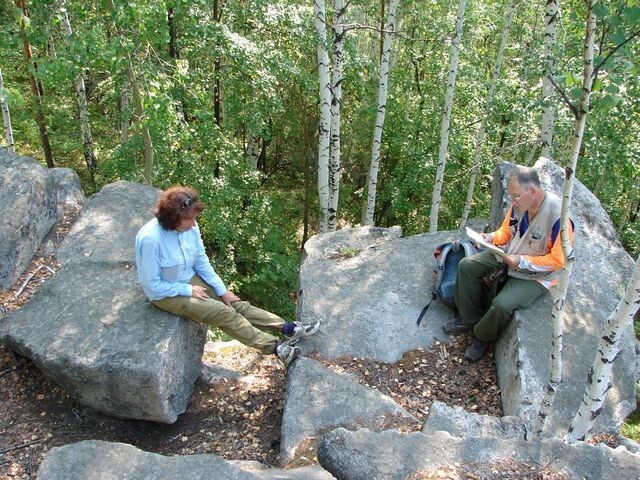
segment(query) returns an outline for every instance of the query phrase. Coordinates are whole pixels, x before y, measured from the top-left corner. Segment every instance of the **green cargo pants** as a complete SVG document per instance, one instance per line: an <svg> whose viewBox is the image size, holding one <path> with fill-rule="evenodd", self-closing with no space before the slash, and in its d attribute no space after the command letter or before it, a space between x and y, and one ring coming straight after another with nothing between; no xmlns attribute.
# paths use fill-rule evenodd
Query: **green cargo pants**
<svg viewBox="0 0 640 480"><path fill-rule="evenodd" d="M462 323L472 327L474 336L478 339L487 342L491 342L497 339L500 333L509 322L514 311L519 308L527 307L537 298L545 292L546 288L536 281L516 278L509 276L501 291L495 296L487 310L483 278L493 272L505 267L504 263L498 262L491 252L484 251L461 260L458 265L458 270L454 292L454 299Z"/></svg>
<svg viewBox="0 0 640 480"><path fill-rule="evenodd" d="M193 285L200 285L205 287L210 298L206 300L186 296L169 297L151 302L161 309L182 317L217 328L246 345L257 349L264 354L272 354L279 339L275 336L262 331L264 329L281 332L285 322L281 317L253 306L249 302L243 301L236 302L229 306L225 305L215 293L212 288L201 279L199 275L195 275L189 283Z"/></svg>

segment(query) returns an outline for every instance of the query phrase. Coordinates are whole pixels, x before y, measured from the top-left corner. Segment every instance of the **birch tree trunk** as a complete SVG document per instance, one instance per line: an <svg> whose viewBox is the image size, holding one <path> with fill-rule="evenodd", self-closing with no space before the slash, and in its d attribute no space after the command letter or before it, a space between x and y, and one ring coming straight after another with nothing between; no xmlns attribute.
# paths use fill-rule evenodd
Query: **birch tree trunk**
<svg viewBox="0 0 640 480"><path fill-rule="evenodd" d="M636 174L632 179L632 183L628 195L628 199L625 203L620 219L617 226L617 231L622 233L625 227L631 216L635 206L640 202L640 186L638 182L639 180L638 178L640 174Z"/></svg>
<svg viewBox="0 0 640 480"><path fill-rule="evenodd" d="M533 162L534 164L533 160L537 151L539 147L539 143L534 140L532 143L533 143L533 145L529 152L525 161L525 166L530 166Z"/></svg>
<svg viewBox="0 0 640 480"><path fill-rule="evenodd" d="M396 22L396 12L400 0L390 0L387 22L385 27L380 68L380 73L378 93L378 106L373 137L371 155L371 161L368 179L367 192L367 201L362 221L362 225L372 225L375 208L377 182L377 178L381 154L381 143L385 117L386 113L386 104L388 88L388 83L393 34L395 30Z"/></svg>
<svg viewBox="0 0 640 480"><path fill-rule="evenodd" d="M337 214L339 199L341 160L341 141L340 134L343 69L343 43L345 30L343 25L346 8L344 0L335 0L333 58L333 67L331 84L332 90L331 115L330 140L329 185L328 218L327 231L336 231L337 223Z"/></svg>
<svg viewBox="0 0 640 480"><path fill-rule="evenodd" d="M180 59L180 51L178 47L178 43L177 39L178 33L176 24L175 19L175 12L173 7L169 7L167 10L167 22L169 30L169 54L172 59Z"/></svg>
<svg viewBox="0 0 640 480"><path fill-rule="evenodd" d="M582 90L579 107L573 111L576 117L569 164L565 169L565 179L563 187L563 192L560 234L565 263L553 300L552 315L552 346L550 360L550 378L540 408L534 429L536 435L541 435L558 387L562 380L562 363L563 333L562 329L565 312L564 308L568 286L573 264L569 239L569 213L577 165L589 109L589 102L593 83L594 63L594 41L596 26L596 17L593 11L593 7L598 0L586 0L587 7L586 31L584 40L583 63L583 75Z"/></svg>
<svg viewBox="0 0 640 480"><path fill-rule="evenodd" d="M320 213L319 228L320 233L328 232L329 185L330 128L331 116L331 85L329 71L329 58L327 48L326 21L326 10L324 0L314 0L315 25L318 38L317 57L319 73L319 103L320 107L319 126L318 171L318 189Z"/></svg>
<svg viewBox="0 0 640 480"><path fill-rule="evenodd" d="M144 145L145 166L143 175L148 185L153 185L152 176L153 172L154 156L153 146L142 101L142 97L137 83L134 76L130 55L127 55L129 63L129 67L127 69L127 76L131 86L136 113L142 126L142 134Z"/></svg>
<svg viewBox="0 0 640 480"><path fill-rule="evenodd" d="M504 22L501 39L492 74L491 83L485 102L483 115L476 135L473 161L466 199L461 219L458 228L462 229L467 223L472 204L475 185L478 170L481 164L482 156L482 147L484 139L485 129L486 122L490 114L493 104L493 99L500 74L504 53L508 40L511 28L513 16L517 7L520 3L520 0L515 0L511 4Z"/></svg>
<svg viewBox="0 0 640 480"><path fill-rule="evenodd" d="M49 168L55 168L52 151L48 137L46 123L42 106L40 89L34 76L31 72L33 66L34 71L36 67L32 59L32 55L31 46L25 31L26 25L27 14L24 0L16 0L16 5L21 11L22 16L20 20L20 34L23 45L31 89L34 96L35 108L35 118L38 125L40 138L43 148L46 163Z"/></svg>
<svg viewBox="0 0 640 480"><path fill-rule="evenodd" d="M598 198L599 198L601 188L602 188L607 177L609 173L609 161L606 161L606 162L602 167L600 174L596 183L596 185L593 190L593 194Z"/></svg>
<svg viewBox="0 0 640 480"><path fill-rule="evenodd" d="M257 170L258 168L258 163L261 152L261 138L257 135L249 131L249 137L246 148L245 153L248 164L250 165L252 169Z"/></svg>
<svg viewBox="0 0 640 480"><path fill-rule="evenodd" d="M2 110L4 129L5 127L5 134L7 142L7 149L11 152L15 152L14 145L14 141L9 107L4 89L3 82L2 72L0 69L0 106Z"/></svg>
<svg viewBox="0 0 640 480"><path fill-rule="evenodd" d="M78 75L76 79L76 99L78 104L80 128L83 141L83 151L85 160L89 173L91 186L95 191L95 175L98 170L98 162L94 146L89 120L88 104L87 100L85 83L82 75ZM72 31L66 8L66 1L62 0L60 4L60 10L63 27L68 38L71 39Z"/></svg>
<svg viewBox="0 0 640 480"><path fill-rule="evenodd" d="M564 440L569 443L583 440L592 428L594 422L601 410L607 392L611 386L611 377L613 365L619 353L619 342L625 328L633 319L640 305L640 255L635 264L631 279L628 284L625 293L613 313L609 317L602 331L594 361L590 369L587 379L587 386L577 413Z"/></svg>
<svg viewBox="0 0 640 480"><path fill-rule="evenodd" d="M542 100L543 106L541 120L541 156L552 159L552 149L554 133L554 126L555 108L552 101L553 89L551 78L555 71L555 49L557 33L557 18L559 7L559 0L547 0L545 7L545 34L544 65L542 83Z"/></svg>
<svg viewBox="0 0 640 480"><path fill-rule="evenodd" d="M441 197L448 146L450 119L455 87L458 65L459 47L463 30L464 15L466 6L466 0L460 0L456 18L454 37L452 39L446 92L444 108L441 126L441 139L440 143L438 163L432 196L432 201L430 215L429 233L437 232L439 210L441 201Z"/></svg>
<svg viewBox="0 0 640 480"><path fill-rule="evenodd" d="M119 116L120 120L119 124L120 138L120 142L122 146L128 140L130 122L129 99L129 89L128 80L125 76L124 84L120 93L119 98L118 107L119 105Z"/></svg>
<svg viewBox="0 0 640 480"><path fill-rule="evenodd" d="M127 67L126 72L127 80L131 88L135 107L136 113L141 124L142 135L144 143L144 148L145 166L143 175L147 184L152 185L152 178L154 158L153 145L151 138L143 105L142 98L134 73L131 56L127 51L126 55ZM113 0L107 0L107 5L114 16L114 24L119 38L123 38L123 33L117 22L117 14Z"/></svg>
<svg viewBox="0 0 640 480"><path fill-rule="evenodd" d="M213 90L214 96L214 117L216 125L221 126L223 120L222 116L220 75L221 65L221 60L219 57L214 60L214 86ZM213 15L216 23L220 24L222 13L222 7L219 6L219 0L213 0Z"/></svg>

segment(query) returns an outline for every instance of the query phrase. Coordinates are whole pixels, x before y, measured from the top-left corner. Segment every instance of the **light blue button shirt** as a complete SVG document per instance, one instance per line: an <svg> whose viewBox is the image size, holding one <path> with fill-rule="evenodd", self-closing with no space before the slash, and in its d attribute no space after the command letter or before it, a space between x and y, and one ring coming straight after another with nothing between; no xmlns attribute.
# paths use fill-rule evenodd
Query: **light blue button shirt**
<svg viewBox="0 0 640 480"><path fill-rule="evenodd" d="M210 285L219 297L228 291L224 283L214 270L205 252L198 225L182 233L175 230L165 230L155 218L142 227L136 236L135 243L136 262L139 279L147 296L151 300L158 300L169 297L192 295L192 288L189 282L196 273L208 284Z"/></svg>

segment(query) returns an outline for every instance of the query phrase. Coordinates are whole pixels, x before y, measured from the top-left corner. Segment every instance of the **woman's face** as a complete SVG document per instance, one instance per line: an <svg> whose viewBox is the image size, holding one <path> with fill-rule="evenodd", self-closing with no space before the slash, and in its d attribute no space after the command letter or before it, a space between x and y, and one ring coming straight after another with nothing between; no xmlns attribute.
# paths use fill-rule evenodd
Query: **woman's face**
<svg viewBox="0 0 640 480"><path fill-rule="evenodd" d="M184 232L194 227L195 227L196 223L197 213L194 211L188 212L183 216L182 216L180 220L176 226L176 230L179 232Z"/></svg>

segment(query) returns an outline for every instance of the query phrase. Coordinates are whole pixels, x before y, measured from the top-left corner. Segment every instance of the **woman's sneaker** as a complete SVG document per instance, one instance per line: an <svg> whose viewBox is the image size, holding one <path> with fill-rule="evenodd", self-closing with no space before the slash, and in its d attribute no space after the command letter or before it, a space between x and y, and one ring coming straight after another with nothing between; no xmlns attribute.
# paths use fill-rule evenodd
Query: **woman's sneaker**
<svg viewBox="0 0 640 480"><path fill-rule="evenodd" d="M293 332L289 335L285 335L286 342L290 345L294 345L301 339L309 337L315 333L316 333L320 326L320 320L316 320L309 324L303 324L299 322L294 322L294 328Z"/></svg>
<svg viewBox="0 0 640 480"><path fill-rule="evenodd" d="M301 351L299 347L292 346L286 343L281 343L277 345L275 353L278 358L285 368L294 360L300 355Z"/></svg>

